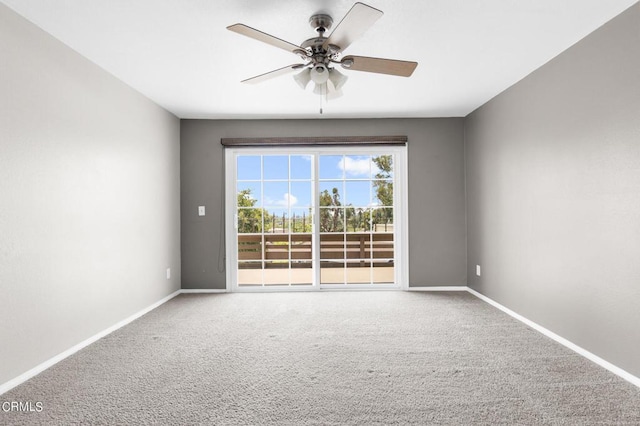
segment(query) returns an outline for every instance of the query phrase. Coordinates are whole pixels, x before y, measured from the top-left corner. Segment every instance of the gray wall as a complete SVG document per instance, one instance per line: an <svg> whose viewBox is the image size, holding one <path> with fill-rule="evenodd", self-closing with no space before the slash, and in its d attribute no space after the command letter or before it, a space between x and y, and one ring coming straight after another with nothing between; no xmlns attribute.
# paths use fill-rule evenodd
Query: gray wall
<svg viewBox="0 0 640 426"><path fill-rule="evenodd" d="M470 115L465 122L466 142L468 226L468 284L474 289L635 375L640 375L640 6L637 4ZM475 277L475 264L482 264L482 277Z"/></svg>
<svg viewBox="0 0 640 426"><path fill-rule="evenodd" d="M0 4L0 385L176 291L180 288L179 219L179 120ZM167 281L165 274L166 267L172 267L172 279Z"/></svg>
<svg viewBox="0 0 640 426"><path fill-rule="evenodd" d="M183 288L225 289L225 274L222 269L224 252L223 239L223 165L224 153L219 139L226 137L329 136L408 135L409 165L409 268L410 286L443 286L466 285L466 264L463 119L372 119L368 120L182 120L181 127L182 281ZM207 214L203 218L197 215L197 205L207 206Z"/></svg>

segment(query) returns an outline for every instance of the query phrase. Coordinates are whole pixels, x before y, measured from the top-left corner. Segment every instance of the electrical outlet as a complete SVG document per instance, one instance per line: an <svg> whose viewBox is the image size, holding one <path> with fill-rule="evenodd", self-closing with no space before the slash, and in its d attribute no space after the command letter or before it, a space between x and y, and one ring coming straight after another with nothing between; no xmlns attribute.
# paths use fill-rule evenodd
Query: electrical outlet
<svg viewBox="0 0 640 426"><path fill-rule="evenodd" d="M168 268L166 270L166 279L170 279L171 277L171 270L172 269Z"/></svg>
<svg viewBox="0 0 640 426"><path fill-rule="evenodd" d="M481 267L480 265L476 265L476 274L479 278L481 275Z"/></svg>
<svg viewBox="0 0 640 426"><path fill-rule="evenodd" d="M198 206L198 215L201 216L205 216L205 206Z"/></svg>

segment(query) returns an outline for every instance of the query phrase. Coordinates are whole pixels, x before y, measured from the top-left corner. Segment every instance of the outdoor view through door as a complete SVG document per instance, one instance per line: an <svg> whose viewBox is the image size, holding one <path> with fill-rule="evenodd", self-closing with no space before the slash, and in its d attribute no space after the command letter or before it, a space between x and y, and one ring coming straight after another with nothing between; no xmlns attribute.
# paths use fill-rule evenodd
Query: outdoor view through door
<svg viewBox="0 0 640 426"><path fill-rule="evenodd" d="M232 272L236 288L304 288L357 286L362 287L396 286L397 236L395 222L398 216L394 193L396 153L390 148L387 152L368 154L361 153L311 152L289 153L239 150L234 156L235 181L234 220L235 224Z"/></svg>

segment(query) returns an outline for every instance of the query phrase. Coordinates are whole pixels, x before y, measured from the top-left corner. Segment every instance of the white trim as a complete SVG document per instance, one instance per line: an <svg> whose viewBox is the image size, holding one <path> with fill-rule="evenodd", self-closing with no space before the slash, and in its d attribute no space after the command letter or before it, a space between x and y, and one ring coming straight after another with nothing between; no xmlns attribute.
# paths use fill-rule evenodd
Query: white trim
<svg viewBox="0 0 640 426"><path fill-rule="evenodd" d="M196 294L215 293L226 293L229 291L226 289L182 289L178 291L181 294Z"/></svg>
<svg viewBox="0 0 640 426"><path fill-rule="evenodd" d="M406 288L409 291L421 291L425 292L446 291L454 292L467 291L469 288L465 286L430 286L412 287L410 286Z"/></svg>
<svg viewBox="0 0 640 426"><path fill-rule="evenodd" d="M326 291L342 290L351 291L366 291L389 290L397 290L395 291L403 290L399 284L387 283L377 283L375 284L321 284L320 286L321 290Z"/></svg>
<svg viewBox="0 0 640 426"><path fill-rule="evenodd" d="M320 222L319 203L316 203L320 193L319 164L320 155L317 153L312 153L312 159L313 163L311 172L312 184L312 207L313 211L312 226L312 257L313 279L312 288L317 291L320 291L321 275L321 271L320 256L315 255L320 252L321 243L319 234L320 226Z"/></svg>
<svg viewBox="0 0 640 426"><path fill-rule="evenodd" d="M251 286L241 287L233 291L235 293L266 293L299 292L317 292L319 289L311 285L284 285L280 286L276 285L270 285L268 286ZM384 284L375 284L375 288L363 285L353 284L324 284L319 287L322 292L347 291L354 291L352 292L365 291L373 292L376 291L401 291L400 287L396 285Z"/></svg>
<svg viewBox="0 0 640 426"><path fill-rule="evenodd" d="M537 331L559 343L606 369L636 386L640 388L640 378L635 376L605 360L583 348L560 336L540 325L528 319L480 293L472 289L467 287L467 291L478 298L504 312L514 318L522 322Z"/></svg>
<svg viewBox="0 0 640 426"><path fill-rule="evenodd" d="M399 222L400 226L394 226L394 239L401 244L396 244L395 258L399 266L395 272L395 282L399 284L402 290L407 290L410 282L409 269L409 231L408 170L408 147L404 146L394 153L395 168L394 173L394 211L394 225ZM396 173L399 169L400 173Z"/></svg>
<svg viewBox="0 0 640 426"><path fill-rule="evenodd" d="M75 353L102 338L137 319L180 294L180 289L157 302L130 316L108 328L79 343L59 354L42 363L11 380L5 383L0 385L0 395L1 395L35 376Z"/></svg>
<svg viewBox="0 0 640 426"><path fill-rule="evenodd" d="M229 149L225 149L225 174L223 182L225 197L224 221L225 241L224 247L225 253L223 254L225 261L225 287L227 291L235 291L237 286L235 285L236 279L234 275L236 273L237 255L233 252L237 252L236 241L236 231L235 227L237 223L236 208L235 204L236 190L230 190L229 185L230 178L235 186L236 176L236 169L235 152ZM228 253L234 253L231 257ZM234 266L232 271L231 265Z"/></svg>
<svg viewBox="0 0 640 426"><path fill-rule="evenodd" d="M318 290L310 284L304 284L302 285L283 285L255 286L245 286L239 287L231 292L238 293L271 293L294 292L313 292Z"/></svg>

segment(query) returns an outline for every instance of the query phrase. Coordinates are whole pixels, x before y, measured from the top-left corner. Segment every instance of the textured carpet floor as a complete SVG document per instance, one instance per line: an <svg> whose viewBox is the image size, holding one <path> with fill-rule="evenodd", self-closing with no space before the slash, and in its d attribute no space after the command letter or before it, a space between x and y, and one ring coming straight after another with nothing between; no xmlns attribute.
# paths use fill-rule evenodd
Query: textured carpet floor
<svg viewBox="0 0 640 426"><path fill-rule="evenodd" d="M41 401L44 409L38 413L0 413L0 424L277 424L294 425L317 424L440 424L447 425L508 424L588 425L593 424L640 424L640 389L623 380L466 293L364 292L182 295L70 357L1 397L0 401Z"/></svg>

